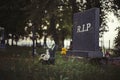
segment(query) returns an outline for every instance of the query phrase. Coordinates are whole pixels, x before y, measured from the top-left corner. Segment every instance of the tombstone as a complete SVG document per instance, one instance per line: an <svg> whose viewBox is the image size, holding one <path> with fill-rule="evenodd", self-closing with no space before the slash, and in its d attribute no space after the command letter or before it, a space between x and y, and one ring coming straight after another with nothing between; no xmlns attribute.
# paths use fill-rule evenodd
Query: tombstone
<svg viewBox="0 0 120 80"><path fill-rule="evenodd" d="M71 55L85 57L91 57L93 58L98 57L102 57L102 53L99 48L99 8L93 8L91 9L90 9L84 12L75 13L73 17L73 33L72 37L73 35L72 40L72 50L67 51L67 55Z"/></svg>
<svg viewBox="0 0 120 80"><path fill-rule="evenodd" d="M5 39L4 34L4 28L0 27L0 48L5 48L5 40L4 37Z"/></svg>

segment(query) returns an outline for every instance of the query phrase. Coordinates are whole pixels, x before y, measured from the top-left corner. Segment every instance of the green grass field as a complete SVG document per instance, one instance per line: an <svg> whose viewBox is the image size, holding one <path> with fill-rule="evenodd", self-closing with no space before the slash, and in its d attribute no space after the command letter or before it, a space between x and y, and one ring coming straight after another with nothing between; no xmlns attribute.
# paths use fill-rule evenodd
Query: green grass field
<svg viewBox="0 0 120 80"><path fill-rule="evenodd" d="M32 52L32 48L24 47L8 47L5 49L0 49L0 80L120 80L120 66L107 65L103 65L91 64L85 59L79 60L80 59L71 58L67 58L67 59L61 55L59 51L56 54L56 56L55 65L44 65L39 62L38 57L40 56L35 56L34 59L31 56ZM38 53L45 52L41 49L37 48Z"/></svg>

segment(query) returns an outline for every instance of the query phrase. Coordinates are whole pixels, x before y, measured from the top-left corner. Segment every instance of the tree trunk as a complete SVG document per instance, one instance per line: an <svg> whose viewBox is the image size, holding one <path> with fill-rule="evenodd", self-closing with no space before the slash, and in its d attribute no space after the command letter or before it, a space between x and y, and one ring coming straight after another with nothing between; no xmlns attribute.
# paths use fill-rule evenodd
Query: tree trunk
<svg viewBox="0 0 120 80"><path fill-rule="evenodd" d="M9 38L8 39L7 37L6 42L7 40L6 45L10 46L9 45Z"/></svg>
<svg viewBox="0 0 120 80"><path fill-rule="evenodd" d="M16 47L18 43L18 41L14 41L16 42Z"/></svg>
<svg viewBox="0 0 120 80"><path fill-rule="evenodd" d="M62 38L61 43L61 47L64 47L64 40Z"/></svg>
<svg viewBox="0 0 120 80"><path fill-rule="evenodd" d="M47 42L46 44L47 39L47 35L45 35L44 38L44 47L47 47Z"/></svg>
<svg viewBox="0 0 120 80"><path fill-rule="evenodd" d="M38 42L36 37L35 41L36 39L36 46L38 46Z"/></svg>
<svg viewBox="0 0 120 80"><path fill-rule="evenodd" d="M11 42L13 47L14 36L13 38L14 35L12 33L12 41Z"/></svg>

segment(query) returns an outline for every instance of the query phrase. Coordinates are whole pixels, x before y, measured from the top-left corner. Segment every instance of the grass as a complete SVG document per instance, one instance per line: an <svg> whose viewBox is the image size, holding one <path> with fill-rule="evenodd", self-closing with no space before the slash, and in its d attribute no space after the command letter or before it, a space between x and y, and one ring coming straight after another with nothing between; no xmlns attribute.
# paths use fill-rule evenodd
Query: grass
<svg viewBox="0 0 120 80"><path fill-rule="evenodd" d="M120 76L119 78L120 72L120 68L119 66L107 65L95 65L91 64L85 59L80 60L73 58L69 58L67 59L63 57L65 56L61 56L59 50L56 54L56 61L55 65L42 65L38 60L38 56L34 57L34 60L31 56L31 48L25 47L9 47L5 49L0 49L0 80L120 80ZM42 52L42 49L37 49L37 51Z"/></svg>

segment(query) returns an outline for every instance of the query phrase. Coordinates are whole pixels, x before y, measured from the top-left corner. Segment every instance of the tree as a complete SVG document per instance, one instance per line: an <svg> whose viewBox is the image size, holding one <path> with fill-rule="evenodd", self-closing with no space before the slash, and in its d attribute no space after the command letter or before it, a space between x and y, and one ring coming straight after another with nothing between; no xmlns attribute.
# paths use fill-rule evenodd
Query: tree
<svg viewBox="0 0 120 80"><path fill-rule="evenodd" d="M14 37L21 36L25 36L30 34L31 30L26 24L27 24L29 20L31 20L36 30L36 35L41 39L44 35L47 39L48 36L52 36L56 44L64 46L63 45L64 39L69 38L71 38L72 34L73 21L72 20L73 14L77 12L81 12L87 9L94 8L92 7L97 7L101 10L100 14L101 20L100 18L101 23L101 27L100 32L102 32L106 30L107 29L106 20L107 11L114 11L110 5L106 5L106 4L110 4L114 1L110 0L105 1L103 0L45 0L16 0L18 1L10 0L2 0L0 4L0 9L1 13L0 14L0 18L3 20L0 20L0 25L6 28L6 35L13 34ZM25 29L30 29L26 32L29 33L25 35L24 30ZM47 33L47 35L45 35L42 33ZM116 1L118 0L114 0ZM45 42L46 40L45 38Z"/></svg>
<svg viewBox="0 0 120 80"><path fill-rule="evenodd" d="M117 56L120 56L120 26L118 29L118 34L115 39L115 47L114 45L115 50L114 51Z"/></svg>
<svg viewBox="0 0 120 80"><path fill-rule="evenodd" d="M60 1L62 0L52 0L54 1L48 0L47 1L41 0L42 1L37 0L33 0L29 3L31 4L25 7L29 10L28 12L29 16L27 20L31 20L32 22L33 23L34 23L38 32L36 33L39 33L40 36L44 36L43 34L45 30L44 31L44 27L47 27L47 36L45 38L48 36L52 36L56 44L59 44L60 40L59 35L61 34L59 33L63 26L64 25L66 24L68 26L67 24L71 25L70 24L70 22L67 22L71 20L71 17L71 16L69 17L68 15L71 15L71 14L64 11L66 10L63 10L63 8L66 9L68 12L70 8L69 6L66 8L65 5L67 5L68 5L68 2L69 1L65 0L64 2ZM65 17L66 18L68 18L64 20L64 19L62 19L64 14L65 13L67 13ZM62 23L61 25L61 21L62 20L63 20ZM57 27L57 25L60 25L60 26ZM64 4L62 3L65 3L65 4L64 6ZM68 31L70 29L69 27Z"/></svg>
<svg viewBox="0 0 120 80"><path fill-rule="evenodd" d="M30 14L29 20L30 18L33 22L34 23L38 24L37 27L39 24L39 28L41 31L40 35L41 34L45 31L43 29L45 25L47 28L47 34L48 32L47 36L52 36L56 44L60 44L60 41L63 45L63 37L64 39L68 36L72 35L72 20L73 20L72 18L73 14L77 12L81 12L85 10L85 9L89 9L93 7L97 7L99 8L100 6L101 10L101 26L102 26L100 30L100 32L102 32L106 31L106 17L107 19L106 15L107 15L105 12L108 8L110 11L109 6L111 5L105 5L105 6L103 5L107 3L106 2L101 0L102 1L98 0L97 1L95 0L89 0L83 1L85 0L80 0L78 3L77 0L55 0L51 1L51 0L46 1L42 0L43 1L36 0L32 0L31 3L32 4L27 6L29 6L30 13L29 16ZM64 31L65 30L66 30L66 34L62 35ZM43 36L42 34L41 36ZM38 27L37 28L38 30Z"/></svg>
<svg viewBox="0 0 120 80"><path fill-rule="evenodd" d="M24 34L24 30L23 32L24 28L25 21L24 23L24 21L26 17L27 16L23 13L25 12L23 9L26 4L27 4L27 0L16 0L18 1L10 0L12 1L7 0L3 0L2 2L1 0L0 7L0 13L1 11L0 16L1 20L0 21L0 26L4 27L5 28L6 36L7 40L10 33L11 35L12 33L11 39L12 37L12 44L13 46L13 42L14 36L17 37Z"/></svg>
<svg viewBox="0 0 120 80"><path fill-rule="evenodd" d="M115 44L114 49L115 47L114 52L117 56L120 56L120 27L118 26L119 27L115 29L118 31L118 32L114 42ZM120 9L120 5L119 0L114 0L114 2L115 6L111 6L113 7L115 11L114 12L114 13L117 17L119 21L120 19L120 14L119 13Z"/></svg>

